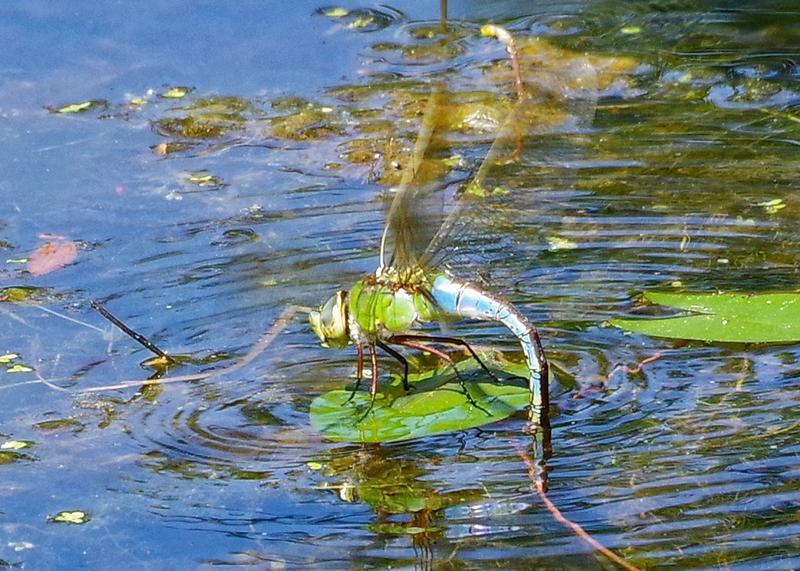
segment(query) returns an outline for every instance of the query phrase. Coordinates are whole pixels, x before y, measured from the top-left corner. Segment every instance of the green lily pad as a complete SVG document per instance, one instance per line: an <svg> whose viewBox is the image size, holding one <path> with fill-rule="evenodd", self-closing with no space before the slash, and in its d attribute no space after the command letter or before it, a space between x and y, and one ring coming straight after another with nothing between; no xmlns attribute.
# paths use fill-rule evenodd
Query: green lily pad
<svg viewBox="0 0 800 571"><path fill-rule="evenodd" d="M310 413L312 427L330 440L345 442L384 442L405 440L447 432L472 428L503 420L530 404L530 394L526 382L505 381L501 385L489 380L473 359L457 363L470 397L466 394L450 366L408 375L412 389L407 393L402 389L401 377L393 375L390 385L381 386L372 409L368 412L371 398L368 391L358 391L350 401L352 390L340 389L322 394L312 401ZM527 377L528 372L525 365L503 361L502 370L509 375ZM485 363L497 364L482 357Z"/></svg>
<svg viewBox="0 0 800 571"><path fill-rule="evenodd" d="M730 293L670 293L648 292L643 296L651 303L687 310L693 314L675 317L648 319L616 319L609 321L612 325L634 332L653 336L714 342L751 343L786 343L800 340L800 292L788 292L762 294Z"/></svg>

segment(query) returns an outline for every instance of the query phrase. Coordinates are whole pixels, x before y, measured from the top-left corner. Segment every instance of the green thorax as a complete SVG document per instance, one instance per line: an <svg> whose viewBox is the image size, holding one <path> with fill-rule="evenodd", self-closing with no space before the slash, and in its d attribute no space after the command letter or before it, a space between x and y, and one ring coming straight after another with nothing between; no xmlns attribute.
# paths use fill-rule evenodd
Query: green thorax
<svg viewBox="0 0 800 571"><path fill-rule="evenodd" d="M376 275L361 279L349 292L349 311L363 333L368 337L379 337L387 333L400 333L410 328L415 322L435 320L439 314L429 293L435 276L425 276L423 270L397 270L393 268L380 268Z"/></svg>

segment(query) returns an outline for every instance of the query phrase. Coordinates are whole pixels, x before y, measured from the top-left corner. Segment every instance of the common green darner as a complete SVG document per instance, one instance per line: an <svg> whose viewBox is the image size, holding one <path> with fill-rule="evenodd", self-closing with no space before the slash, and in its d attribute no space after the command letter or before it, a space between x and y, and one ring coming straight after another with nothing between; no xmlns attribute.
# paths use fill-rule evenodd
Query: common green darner
<svg viewBox="0 0 800 571"><path fill-rule="evenodd" d="M364 346L371 360L371 411L378 389L377 347L404 364L404 388L408 390L408 362L392 345L424 350L452 363L448 354L422 343L427 342L460 345L481 361L465 341L459 339L408 333L415 325L450 318L464 318L494 321L504 324L519 341L529 370L529 389L532 408L538 413L546 411L548 404L548 366L536 327L510 303L442 269L442 252L446 251L464 226L466 206L479 204L484 172L496 159L497 149L514 131L515 113L522 108L523 102L518 103L507 119L477 174L462 192L455 209L449 214L426 244L418 244L425 230L420 208L425 196L431 192L429 183L424 183L425 157L435 147L438 135L437 113L443 96L435 89L430 98L413 152L390 208L381 242L379 265L375 273L360 280L348 291L338 291L317 310L310 313L309 320L312 328L325 347L342 348L354 343L358 357L356 391L363 375Z"/></svg>

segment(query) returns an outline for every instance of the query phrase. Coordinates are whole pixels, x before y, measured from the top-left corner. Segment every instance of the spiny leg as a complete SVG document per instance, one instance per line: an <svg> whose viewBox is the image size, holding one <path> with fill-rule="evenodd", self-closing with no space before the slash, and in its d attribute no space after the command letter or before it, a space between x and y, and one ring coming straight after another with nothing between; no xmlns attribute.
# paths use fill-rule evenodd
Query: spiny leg
<svg viewBox="0 0 800 571"><path fill-rule="evenodd" d="M386 352L397 360L402 364L404 368L403 381L403 387L405 391L409 390L408 376L409 372L409 365L407 359L403 355L396 351L392 348L381 341L377 341L377 345Z"/></svg>
<svg viewBox="0 0 800 571"><path fill-rule="evenodd" d="M357 377L355 385L349 397L343 404L349 403L355 396L360 386L363 376L363 346L360 341L356 341L355 345L357 353Z"/></svg>
<svg viewBox="0 0 800 571"><path fill-rule="evenodd" d="M372 411L376 397L378 384L377 354L374 344L370 342L368 345L368 351L370 355L371 363L371 385L370 389L371 397L369 406L364 414L358 420L359 424Z"/></svg>
<svg viewBox="0 0 800 571"><path fill-rule="evenodd" d="M399 338L401 345L403 340L418 341L425 341L460 346L466 349L477 362L484 371L497 383L501 383L501 380L487 367L468 343L462 339L442 336L419 335L409 334L405 334L392 337L393 342ZM430 349L425 349L429 351Z"/></svg>
<svg viewBox="0 0 800 571"><path fill-rule="evenodd" d="M428 352L438 357L452 366L458 381L464 393L471 405L486 413L488 416L492 416L490 412L476 402L472 397L455 363L450 356L443 352L431 347L411 341L405 340L398 341L397 338L406 338L410 336L401 335L390 338L390 341L406 347L423 351Z"/></svg>

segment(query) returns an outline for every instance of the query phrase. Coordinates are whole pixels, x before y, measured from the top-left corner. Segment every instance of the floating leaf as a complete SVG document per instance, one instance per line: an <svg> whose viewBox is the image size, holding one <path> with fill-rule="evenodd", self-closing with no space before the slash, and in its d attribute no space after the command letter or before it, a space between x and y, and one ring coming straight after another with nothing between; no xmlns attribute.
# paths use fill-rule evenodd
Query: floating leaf
<svg viewBox="0 0 800 571"><path fill-rule="evenodd" d="M0 465L4 465L11 464L16 462L25 461L34 461L35 458L19 452L12 450L0 450Z"/></svg>
<svg viewBox="0 0 800 571"><path fill-rule="evenodd" d="M640 26L630 25L632 26L626 26L621 28L620 31L622 34L629 35L640 35L642 30Z"/></svg>
<svg viewBox="0 0 800 571"><path fill-rule="evenodd" d="M184 97L192 91L192 87L179 86L175 86L168 89L162 93L158 95L163 98L174 99L179 99Z"/></svg>
<svg viewBox="0 0 800 571"><path fill-rule="evenodd" d="M569 250L574 250L578 248L578 244L575 242L566 238L561 237L557 236L552 236L547 238L548 246L549 244L549 251Z"/></svg>
<svg viewBox="0 0 800 571"><path fill-rule="evenodd" d="M530 394L527 387L507 382L500 384L488 381L470 379L465 382L469 398L459 384L451 366L408 375L413 388L408 394L402 389L400 376L395 376L390 386L382 386L371 411L364 416L370 405L370 394L360 390L350 401L351 391L346 389L334 390L319 396L312 403L310 412L312 426L330 440L349 442L385 442L411 439L450 431L463 430L503 420L529 404ZM527 368L523 365L503 362L503 370L512 375L527 376ZM462 375L469 369L482 373L474 359L457 364Z"/></svg>
<svg viewBox="0 0 800 571"><path fill-rule="evenodd" d="M0 288L0 302L20 303L44 301L49 297L45 288L41 288L26 286L24 287L14 287Z"/></svg>
<svg viewBox="0 0 800 571"><path fill-rule="evenodd" d="M27 441L9 440L11 441L6 441L0 444L0 450L18 450L26 448L33 446L33 441Z"/></svg>
<svg viewBox="0 0 800 571"><path fill-rule="evenodd" d="M61 241L57 242L48 242L38 247L30 257L27 264L27 270L34 276L40 276L51 272L61 268L69 264L75 260L77 256L77 248L74 242L70 241Z"/></svg>
<svg viewBox="0 0 800 571"><path fill-rule="evenodd" d="M6 369L8 373L19 373L32 372L34 369L25 365L20 364L16 364Z"/></svg>
<svg viewBox="0 0 800 571"><path fill-rule="evenodd" d="M340 18L345 17L349 14L348 10L342 7L329 7L321 9L321 13L328 17L335 18Z"/></svg>
<svg viewBox="0 0 800 571"><path fill-rule="evenodd" d="M1 355L0 356L0 364L4 364L9 363L19 358L19 355L14 353L9 353Z"/></svg>
<svg viewBox="0 0 800 571"><path fill-rule="evenodd" d="M87 512L79 510L68 510L66 511L62 511L55 515L49 518L49 521L56 523L64 523L81 525L87 523L91 519L89 514Z"/></svg>
<svg viewBox="0 0 800 571"><path fill-rule="evenodd" d="M49 112L61 114L68 114L85 112L94 109L104 109L108 107L109 104L107 100L98 99L96 100L88 100L83 102L70 104L55 108L47 107Z"/></svg>
<svg viewBox="0 0 800 571"><path fill-rule="evenodd" d="M206 170L202 170L188 173L185 178L186 182L197 187L199 187L205 190L218 190L227 186L227 184L222 179Z"/></svg>
<svg viewBox="0 0 800 571"><path fill-rule="evenodd" d="M84 424L74 419L66 418L64 419L58 419L43 421L33 424L33 428L39 430L44 430L49 431L70 429L71 431L76 433L82 431L84 428Z"/></svg>
<svg viewBox="0 0 800 571"><path fill-rule="evenodd" d="M649 302L690 311L692 315L652 319L620 319L610 320L612 325L634 332L660 337L707 341L743 343L769 343L792 342L800 340L800 293L792 292L761 294L721 293L710 293L704 294L647 292L644 296Z"/></svg>
<svg viewBox="0 0 800 571"><path fill-rule="evenodd" d="M757 203L757 206L763 207L768 214L775 214L787 206L782 199L778 198L774 199Z"/></svg>
<svg viewBox="0 0 800 571"><path fill-rule="evenodd" d="M369 26L374 22L374 18L370 15L361 15L356 18L346 26L351 29L358 29L365 28Z"/></svg>

